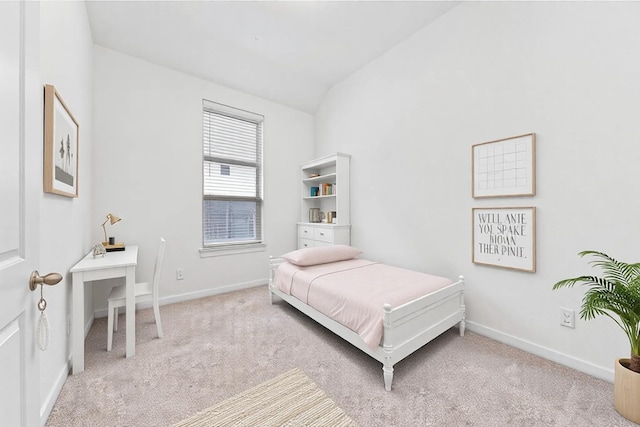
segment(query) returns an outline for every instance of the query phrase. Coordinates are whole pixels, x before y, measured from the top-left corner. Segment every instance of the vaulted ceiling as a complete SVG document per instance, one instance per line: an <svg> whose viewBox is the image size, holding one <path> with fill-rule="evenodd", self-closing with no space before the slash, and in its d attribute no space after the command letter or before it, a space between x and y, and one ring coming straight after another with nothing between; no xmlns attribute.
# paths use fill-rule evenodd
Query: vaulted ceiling
<svg viewBox="0 0 640 427"><path fill-rule="evenodd" d="M311 113L315 112L329 88L444 14L459 3L448 1L87 1L87 10L94 43L154 63Z"/></svg>

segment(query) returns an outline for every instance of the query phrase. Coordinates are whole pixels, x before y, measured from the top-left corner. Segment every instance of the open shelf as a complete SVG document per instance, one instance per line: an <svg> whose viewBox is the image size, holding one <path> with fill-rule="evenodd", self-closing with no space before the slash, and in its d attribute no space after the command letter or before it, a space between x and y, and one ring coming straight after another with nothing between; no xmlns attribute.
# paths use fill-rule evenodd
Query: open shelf
<svg viewBox="0 0 640 427"><path fill-rule="evenodd" d="M330 174L322 175L315 177L303 179L303 182L308 183L313 183L325 181L328 182L335 182L336 178L336 173L332 173Z"/></svg>
<svg viewBox="0 0 640 427"><path fill-rule="evenodd" d="M349 186L350 172L350 155L341 153L335 153L302 164L300 171L301 192L300 197L301 202L300 219L298 226L298 248L331 244L350 244ZM335 222L308 223L311 209L318 209L325 218L335 218ZM310 177L317 174L318 176Z"/></svg>

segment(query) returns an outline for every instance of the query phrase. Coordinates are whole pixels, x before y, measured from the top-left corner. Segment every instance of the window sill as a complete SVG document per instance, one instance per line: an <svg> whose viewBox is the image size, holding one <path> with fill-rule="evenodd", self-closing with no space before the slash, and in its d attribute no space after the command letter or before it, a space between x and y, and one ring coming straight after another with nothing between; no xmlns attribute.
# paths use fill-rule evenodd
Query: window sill
<svg viewBox="0 0 640 427"><path fill-rule="evenodd" d="M252 243L254 244L238 245L228 245L214 246L204 247L199 250L201 258L211 257L232 255L256 252L261 252L266 250L266 243Z"/></svg>

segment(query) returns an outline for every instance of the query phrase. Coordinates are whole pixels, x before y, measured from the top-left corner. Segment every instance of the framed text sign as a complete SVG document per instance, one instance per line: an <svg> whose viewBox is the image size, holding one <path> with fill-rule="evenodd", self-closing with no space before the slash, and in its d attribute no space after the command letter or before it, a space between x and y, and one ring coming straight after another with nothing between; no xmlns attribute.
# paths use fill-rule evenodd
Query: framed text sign
<svg viewBox="0 0 640 427"><path fill-rule="evenodd" d="M535 216L536 212L535 207L506 207L504 208L472 208L472 215L473 230L472 235L472 262L475 263L531 272L535 272L536 266Z"/></svg>
<svg viewBox="0 0 640 427"><path fill-rule="evenodd" d="M472 197L477 198L519 196L534 196L536 191L535 180L535 132L509 138L472 145Z"/></svg>

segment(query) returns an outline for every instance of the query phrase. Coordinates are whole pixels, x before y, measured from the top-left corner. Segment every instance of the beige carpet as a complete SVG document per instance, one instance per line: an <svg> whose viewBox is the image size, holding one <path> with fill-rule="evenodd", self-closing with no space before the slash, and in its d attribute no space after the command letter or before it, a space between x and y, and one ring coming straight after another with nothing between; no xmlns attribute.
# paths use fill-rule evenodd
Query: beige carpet
<svg viewBox="0 0 640 427"><path fill-rule="evenodd" d="M346 414L312 381L298 368L289 371L271 380L265 382L239 395L226 400L174 425L173 427L267 427L290 426L322 427L326 426L339 427L357 427L356 423Z"/></svg>
<svg viewBox="0 0 640 427"><path fill-rule="evenodd" d="M114 334L113 351L106 352L106 319L97 319L86 338L85 372L68 377L47 422L47 427L163 427L172 425L229 398L296 368L300 369L361 427L471 426L484 427L536 427L540 426L573 427L638 427L619 415L613 407L613 384L598 379L470 332L460 338L456 329L448 331L395 366L392 392L385 392L381 364L344 341L282 301L270 305L266 286L161 307L164 337L158 340L152 310L141 310L136 317L136 357L125 358L126 338L123 328Z"/></svg>

